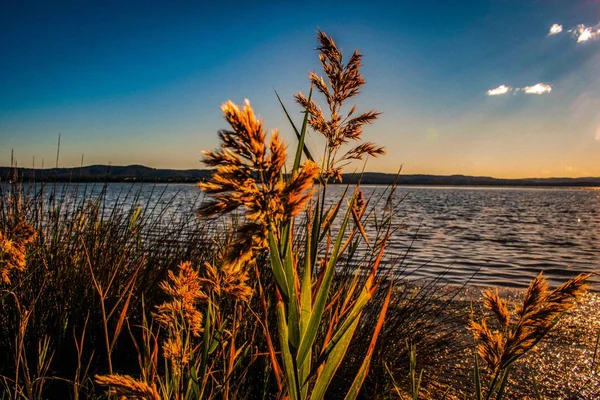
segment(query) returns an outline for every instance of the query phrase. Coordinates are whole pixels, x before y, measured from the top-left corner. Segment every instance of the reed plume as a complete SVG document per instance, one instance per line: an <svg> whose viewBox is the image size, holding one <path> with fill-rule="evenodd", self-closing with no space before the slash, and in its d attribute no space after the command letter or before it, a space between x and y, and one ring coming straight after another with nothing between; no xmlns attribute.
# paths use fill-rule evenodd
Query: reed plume
<svg viewBox="0 0 600 400"><path fill-rule="evenodd" d="M485 317L480 322L472 321L471 329L476 339L480 342L478 346L478 352L491 370L505 369L537 344L550 330L562 314L570 309L573 304L588 288L586 283L590 276L589 274L582 274L570 280L553 290L549 290L547 282L542 273L531 282L522 303L511 314L506 304L499 296L497 291L487 290L484 294L484 306L493 313L500 327L499 331L493 331L488 327Z"/></svg>
<svg viewBox="0 0 600 400"><path fill-rule="evenodd" d="M3 283L10 284L10 273L15 270L22 271L26 268L26 245L34 240L37 235L36 231L29 225L23 221L19 221L10 232L0 232L0 278Z"/></svg>
<svg viewBox="0 0 600 400"><path fill-rule="evenodd" d="M170 362L172 375L177 379L182 376L185 367L189 365L191 358L192 349L189 348L189 342L184 343L184 340L177 331L174 335L173 332L170 337L165 340L162 345L164 358Z"/></svg>
<svg viewBox="0 0 600 400"><path fill-rule="evenodd" d="M188 333L199 339L204 330L204 317L197 307L204 304L208 311L221 296L226 296L232 299L247 302L253 293L247 282L248 278L247 273L241 270L219 269L207 262L204 265L204 272L202 276L192 266L190 262L184 262L179 265L179 271L177 275L173 272L169 271L167 280L160 283L160 287L171 299L157 307L156 320L164 327L167 336L162 345L164 358L170 361L173 376L181 377L185 367L192 363L195 350Z"/></svg>
<svg viewBox="0 0 600 400"><path fill-rule="evenodd" d="M233 271L230 269L219 269L207 262L205 263L206 277L205 282L216 295L217 297L226 296L232 299L244 302L248 302L253 293L252 289L248 283L249 277L247 272L242 270Z"/></svg>
<svg viewBox="0 0 600 400"><path fill-rule="evenodd" d="M248 100L241 108L229 100L221 108L227 122L231 125L231 130L222 130L218 133L221 140L221 149L204 153L203 162L209 166L216 167L216 171L208 181L199 183L200 188L213 198L197 211L201 216L211 216L224 214L240 208L244 209L248 221L237 228L236 239L225 256L223 268L236 271L252 258L253 253L267 248L266 236L270 226L277 226L288 221L294 216L301 212L311 195L314 179L318 176L319 169L313 161L308 161L287 180L283 179L286 156L285 143L280 138L276 129L267 144L262 120L257 119Z"/></svg>
<svg viewBox="0 0 600 400"><path fill-rule="evenodd" d="M319 30L317 34L319 59L327 80L313 72L309 73L309 79L314 87L324 96L328 106L329 115L327 117L321 107L315 102L300 92L294 96L296 100L308 113L308 122L313 129L323 135L327 142L325 160L326 164L321 177L326 181L341 181L341 171L343 166L352 160L361 160L367 156L376 157L385 153L385 149L370 142L360 143L338 157L340 147L352 141L360 141L364 125L374 122L381 113L373 110L357 115L355 105L346 114L342 110L345 101L358 94L365 81L360 71L362 60L362 54L355 50L345 65L342 53L335 42L326 34Z"/></svg>
<svg viewBox="0 0 600 400"><path fill-rule="evenodd" d="M171 271L168 272L168 280L161 282L160 286L163 291L171 297L171 300L162 304L157 307L157 321L166 327L171 327L179 325L181 318L195 336L199 336L202 331L202 323L203 319L202 315L196 308L198 304L207 302L209 298L203 290L201 279L198 274L192 267L190 262L184 262L179 265L179 272L177 276Z"/></svg>
<svg viewBox="0 0 600 400"><path fill-rule="evenodd" d="M110 394L118 396L121 399L158 400L162 400L154 384L151 386L144 382L138 381L131 377L126 375L103 375L105 376L96 375L95 378L96 383L102 386L108 386Z"/></svg>
<svg viewBox="0 0 600 400"><path fill-rule="evenodd" d="M551 291L542 272L530 284L521 304L511 312L506 302L501 299L497 290L488 289L484 294L484 307L492 312L496 320L498 329L490 328L485 317L478 321L472 320L470 328L477 343L477 353L492 372L493 376L489 389L489 393L502 392L507 380L510 366L535 346L552 328L563 314L568 311L588 288L587 281L591 274L581 274Z"/></svg>

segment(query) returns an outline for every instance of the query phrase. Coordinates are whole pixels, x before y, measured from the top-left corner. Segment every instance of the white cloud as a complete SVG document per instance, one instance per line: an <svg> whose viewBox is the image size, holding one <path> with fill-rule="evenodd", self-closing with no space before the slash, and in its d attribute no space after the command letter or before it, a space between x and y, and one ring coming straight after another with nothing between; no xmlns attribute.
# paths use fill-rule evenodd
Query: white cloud
<svg viewBox="0 0 600 400"><path fill-rule="evenodd" d="M577 39L577 43L585 42L591 40L600 39L600 23L593 26L587 26L583 24L580 24L573 28L572 28L567 31L569 33ZM563 32L563 26L559 24L553 24L549 30L548 36L556 35Z"/></svg>
<svg viewBox="0 0 600 400"><path fill-rule="evenodd" d="M541 94L549 93L553 90L552 89L551 85L543 83L538 83L532 86L527 86L522 89L525 93L530 94L536 94L540 95Z"/></svg>
<svg viewBox="0 0 600 400"><path fill-rule="evenodd" d="M552 87L550 84L542 83L538 83L531 86L527 86L520 88L514 88L505 85L501 85L497 88L491 89L486 92L488 96L493 96L502 95L506 94L510 92L523 92L527 94L538 94L538 95L552 92Z"/></svg>
<svg viewBox="0 0 600 400"><path fill-rule="evenodd" d="M587 26L583 24L578 25L577 27L573 28L567 31L577 38L577 42L579 43L600 38L600 23L594 26Z"/></svg>
<svg viewBox="0 0 600 400"><path fill-rule="evenodd" d="M562 32L563 30L563 26L559 24L553 24L550 28L548 35L554 35Z"/></svg>
<svg viewBox="0 0 600 400"><path fill-rule="evenodd" d="M586 28L578 37L577 42L581 42L589 40L593 38L593 34L590 28Z"/></svg>
<svg viewBox="0 0 600 400"><path fill-rule="evenodd" d="M487 93L488 96L502 95L508 93L510 90L511 92L511 87L504 85L500 85L499 87L492 89L488 90Z"/></svg>

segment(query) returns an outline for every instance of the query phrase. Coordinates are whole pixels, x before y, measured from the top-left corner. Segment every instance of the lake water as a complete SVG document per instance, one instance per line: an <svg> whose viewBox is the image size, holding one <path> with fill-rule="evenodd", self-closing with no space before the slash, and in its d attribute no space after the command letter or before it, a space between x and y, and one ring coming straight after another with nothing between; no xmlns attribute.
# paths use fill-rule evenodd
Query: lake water
<svg viewBox="0 0 600 400"><path fill-rule="evenodd" d="M600 266L600 190L583 188L504 188L444 187L398 187L387 207L393 206L395 232L390 240L385 261L394 268L396 273L416 278L434 278L443 273L443 280L450 283L461 284L470 279L472 284L523 287L542 270L555 284L583 272L597 272ZM106 204L140 204L150 207L156 216L196 219L194 211L202 201L202 196L196 185L148 185L119 183L106 186ZM379 186L364 186L363 190L373 210L379 212L386 208L387 188ZM329 188L329 198L332 202L340 198L346 187L337 185ZM84 185L88 194L97 195L102 189L102 185ZM600 286L598 276L594 276L595 288Z"/></svg>

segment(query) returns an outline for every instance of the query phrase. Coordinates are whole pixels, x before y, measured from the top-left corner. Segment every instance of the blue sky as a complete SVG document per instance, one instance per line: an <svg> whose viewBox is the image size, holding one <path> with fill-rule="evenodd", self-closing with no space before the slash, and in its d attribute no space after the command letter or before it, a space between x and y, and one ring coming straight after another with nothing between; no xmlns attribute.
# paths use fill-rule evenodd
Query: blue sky
<svg viewBox="0 0 600 400"><path fill-rule="evenodd" d="M290 143L294 139L273 92L277 90L299 120L299 109L293 105L292 93L308 90L308 71L319 71L315 37L317 27L330 34L348 56L357 47L364 55L363 73L368 82L356 100L359 110L377 109L383 112L381 119L366 129L364 138L386 146L389 155L369 162L367 170L393 172L402 164L405 173L490 175L500 177L550 176L600 176L600 2L596 0L484 1L239 2L68 1L46 2L2 0L0 7L0 165L9 165L11 148L20 166L53 166L59 132L61 136L60 166L87 164L139 164L167 168L201 168L200 151L218 146L216 131L225 127L218 106L228 99L241 103L247 97L270 129L278 126ZM553 24L561 25L562 31L550 35ZM310 145L319 146L319 138L314 134Z"/></svg>

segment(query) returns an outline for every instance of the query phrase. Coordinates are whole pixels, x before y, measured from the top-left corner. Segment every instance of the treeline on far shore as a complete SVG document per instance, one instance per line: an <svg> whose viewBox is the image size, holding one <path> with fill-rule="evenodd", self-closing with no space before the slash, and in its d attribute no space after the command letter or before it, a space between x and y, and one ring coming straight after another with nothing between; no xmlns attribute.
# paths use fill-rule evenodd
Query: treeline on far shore
<svg viewBox="0 0 600 400"><path fill-rule="evenodd" d="M25 182L144 182L167 183L196 183L209 178L213 174L211 169L190 169L186 170L168 169L158 169L137 165L123 166L93 165L83 167L38 169L24 168L0 167L0 181L4 182L18 180ZM560 178L537 178L507 179L479 176L453 175L397 174L373 172L366 172L361 175L357 173L342 174L342 184L354 184L361 180L362 184L387 185L395 183L399 185L465 186L536 186L577 187L595 187L600 186L600 177Z"/></svg>

